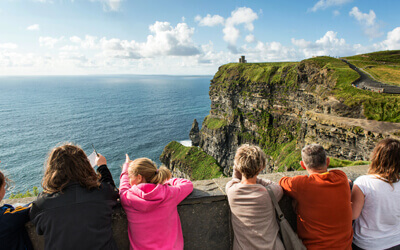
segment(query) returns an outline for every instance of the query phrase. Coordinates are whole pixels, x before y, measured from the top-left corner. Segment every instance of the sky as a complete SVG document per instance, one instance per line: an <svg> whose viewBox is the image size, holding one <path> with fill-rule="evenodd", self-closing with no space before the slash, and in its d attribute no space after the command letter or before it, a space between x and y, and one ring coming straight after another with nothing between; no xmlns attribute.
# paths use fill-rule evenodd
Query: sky
<svg viewBox="0 0 400 250"><path fill-rule="evenodd" d="M339 57L383 50L400 50L400 1L396 0L262 0L245 1L241 0L52 0L0 0L0 75L93 75L116 74L199 75L213 75L223 63L237 62L240 55L245 55L248 62L298 61L315 56L325 55Z"/></svg>

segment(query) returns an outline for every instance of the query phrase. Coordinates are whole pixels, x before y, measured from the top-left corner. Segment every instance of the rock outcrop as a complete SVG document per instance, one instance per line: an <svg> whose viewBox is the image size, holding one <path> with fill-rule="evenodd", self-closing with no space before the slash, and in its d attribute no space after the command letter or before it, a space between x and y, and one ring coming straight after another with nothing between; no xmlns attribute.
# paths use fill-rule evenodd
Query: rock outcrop
<svg viewBox="0 0 400 250"><path fill-rule="evenodd" d="M200 141L199 128L198 123L196 119L194 119L191 130L190 129L189 137L192 142L192 146L199 146Z"/></svg>

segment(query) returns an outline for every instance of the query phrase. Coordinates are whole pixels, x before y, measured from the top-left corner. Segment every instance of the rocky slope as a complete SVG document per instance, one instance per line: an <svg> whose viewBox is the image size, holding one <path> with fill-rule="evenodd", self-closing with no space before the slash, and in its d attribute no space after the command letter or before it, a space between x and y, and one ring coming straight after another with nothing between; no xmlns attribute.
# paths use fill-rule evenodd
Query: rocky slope
<svg viewBox="0 0 400 250"><path fill-rule="evenodd" d="M305 144L320 143L325 147L329 155L338 159L359 160L368 160L368 156L376 141L387 136L399 137L400 123L388 123L376 121L372 126L366 118L366 114L370 116L365 110L375 109L378 104L374 104L374 97L367 106L365 100L355 101L351 96L347 97L339 84L348 84L351 88L351 83L360 76L344 63L337 59L322 57L305 60L299 63L279 63L229 64L221 66L211 81L210 90L211 107L210 114L204 119L202 129L197 133L195 123L191 132L191 138L201 138L194 142L205 152L216 159L226 175L230 175L234 154L238 146L244 143L259 144L269 156L269 167L266 171L280 171L297 169L300 158L300 150ZM387 113L396 118L399 114ZM370 93L362 92L369 97Z"/></svg>

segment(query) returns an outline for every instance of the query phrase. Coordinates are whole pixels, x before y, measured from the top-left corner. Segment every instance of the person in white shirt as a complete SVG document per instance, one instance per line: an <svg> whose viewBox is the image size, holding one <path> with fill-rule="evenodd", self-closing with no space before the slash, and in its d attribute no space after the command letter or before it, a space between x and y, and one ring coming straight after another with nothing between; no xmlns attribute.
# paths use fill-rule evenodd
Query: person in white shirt
<svg viewBox="0 0 400 250"><path fill-rule="evenodd" d="M383 249L400 250L400 146L400 141L390 138L386 138L377 144L371 155L371 163L368 171L368 175L360 176L355 180L352 192L352 203L354 226L353 249Z"/></svg>

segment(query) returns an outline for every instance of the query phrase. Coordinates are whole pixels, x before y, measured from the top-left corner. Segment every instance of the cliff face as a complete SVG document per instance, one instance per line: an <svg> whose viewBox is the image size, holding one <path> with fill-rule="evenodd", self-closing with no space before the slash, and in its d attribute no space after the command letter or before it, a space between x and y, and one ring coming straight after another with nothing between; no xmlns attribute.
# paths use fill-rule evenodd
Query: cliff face
<svg viewBox="0 0 400 250"><path fill-rule="evenodd" d="M388 123L388 130L373 129L375 126L367 126L362 103L347 106L343 101L336 99L333 93L338 80L333 71L327 67L322 67L316 60L306 60L299 63L238 64L229 64L222 66L211 81L210 91L211 107L210 114L205 118L200 134L200 141L199 146L208 154L214 157L224 169L226 175L230 174L235 152L238 146L244 143L259 144L270 157L267 171L293 169L297 168L300 157L300 150L305 144L316 143L322 144L326 149L329 156L341 159L358 160L368 160L369 154L377 140L400 131L400 124ZM357 80L358 75L351 75L353 80ZM385 122L376 122L378 127Z"/></svg>

